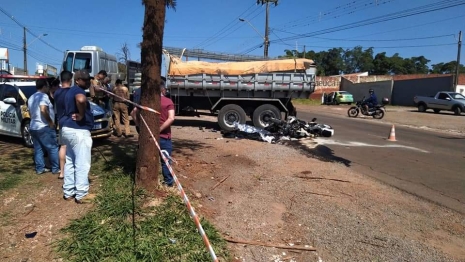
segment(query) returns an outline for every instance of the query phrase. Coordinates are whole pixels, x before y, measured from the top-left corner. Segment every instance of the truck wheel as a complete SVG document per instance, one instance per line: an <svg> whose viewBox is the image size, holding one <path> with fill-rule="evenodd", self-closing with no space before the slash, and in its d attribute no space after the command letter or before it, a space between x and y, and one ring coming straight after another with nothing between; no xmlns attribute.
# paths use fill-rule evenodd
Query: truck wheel
<svg viewBox="0 0 465 262"><path fill-rule="evenodd" d="M460 115L462 111L460 107L459 106L455 106L453 109L454 114L456 115Z"/></svg>
<svg viewBox="0 0 465 262"><path fill-rule="evenodd" d="M33 142L32 137L30 133L30 120L28 119L26 119L23 123L21 127L21 132L23 140L24 145L27 147L32 148L33 146Z"/></svg>
<svg viewBox="0 0 465 262"><path fill-rule="evenodd" d="M256 108L253 113L253 123L255 127L263 129L264 128L268 126L270 122L270 119L273 118L281 120L281 112L276 106L269 104L265 104Z"/></svg>
<svg viewBox="0 0 465 262"><path fill-rule="evenodd" d="M221 129L227 131L233 131L234 129L234 123L237 122L240 124L245 124L246 122L246 114L244 110L239 105L233 104L228 104L221 108L218 115L218 123Z"/></svg>
<svg viewBox="0 0 465 262"><path fill-rule="evenodd" d="M419 106L418 104L418 111L421 112L425 112L427 109L425 105L424 104L420 104Z"/></svg>

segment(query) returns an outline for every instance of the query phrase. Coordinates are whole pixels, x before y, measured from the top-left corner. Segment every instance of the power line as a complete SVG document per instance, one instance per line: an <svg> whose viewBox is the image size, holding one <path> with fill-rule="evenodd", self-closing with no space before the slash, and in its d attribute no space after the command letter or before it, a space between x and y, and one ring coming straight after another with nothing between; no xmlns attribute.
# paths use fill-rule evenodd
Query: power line
<svg viewBox="0 0 465 262"><path fill-rule="evenodd" d="M428 47L447 46L455 45L458 43L445 43L443 44L436 44L418 45L414 45L394 46L370 46L365 48L368 48L384 49L397 48L413 48ZM347 49L357 47L355 46L345 47L341 46L339 47L331 46L333 47L325 46L317 46L306 44L305 44L307 47L312 48L325 48L329 49L336 48L342 48ZM283 44L277 43L278 45L282 45Z"/></svg>
<svg viewBox="0 0 465 262"><path fill-rule="evenodd" d="M341 17L347 15L353 14L357 12L389 3L395 1L395 0L376 1L372 0L368 0L358 3L355 1L351 2L320 13L321 14L308 16L307 17L288 22L284 24L280 28L286 27L287 28L294 28L308 26L314 24L311 22L319 22Z"/></svg>
<svg viewBox="0 0 465 262"><path fill-rule="evenodd" d="M294 40L304 38L313 37L319 35L331 33L339 31L344 30L375 24L398 19L427 13L450 8L457 6L464 5L465 1L455 1L451 3L446 3L452 1L441 1L441 2L433 4L426 5L415 8L408 9L400 12L396 12L386 15L379 16L374 18L364 20L344 25L316 31L310 33L304 34L298 34L295 36L282 39L283 41ZM272 42L276 42L276 40L272 40Z"/></svg>
<svg viewBox="0 0 465 262"><path fill-rule="evenodd" d="M448 37L453 37L456 35L454 34L446 34L444 35L429 36L423 37L409 38L389 39L360 39L340 38L329 38L313 36L311 37L313 38L332 41L344 41L365 42L382 42L403 41L408 41L417 40L432 39ZM300 34L296 34L282 30L277 30L276 28L276 31L278 31L295 35L299 35ZM281 41L282 41L282 39L278 37Z"/></svg>
<svg viewBox="0 0 465 262"><path fill-rule="evenodd" d="M23 28L33 36L37 38L40 41L51 48L61 53L63 53L63 51L53 46L39 37L38 35L34 33L24 25L18 21L15 17L10 14L5 10L1 7L0 6L0 11L8 17L18 25Z"/></svg>
<svg viewBox="0 0 465 262"><path fill-rule="evenodd" d="M252 9L255 4L253 4L249 7L243 12L229 23L218 31L212 36L203 41L195 46L194 47L194 48L198 48L212 40L220 36L229 30L236 24L240 21L237 20L246 13L251 9ZM254 9L254 11L252 13L256 11Z"/></svg>

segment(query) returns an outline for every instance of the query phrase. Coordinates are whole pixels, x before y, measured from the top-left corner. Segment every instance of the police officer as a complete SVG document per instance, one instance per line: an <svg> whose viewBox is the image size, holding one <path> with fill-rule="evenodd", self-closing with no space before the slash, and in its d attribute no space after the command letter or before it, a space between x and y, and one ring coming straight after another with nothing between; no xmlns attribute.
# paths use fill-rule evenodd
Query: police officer
<svg viewBox="0 0 465 262"><path fill-rule="evenodd" d="M123 121L125 130L124 131L124 137L134 137L130 132L128 106L124 99L129 100L129 92L127 87L122 84L122 80L116 79L115 86L113 90L114 94L116 95L113 100L113 111L116 136L120 138L122 134L120 124L121 126L121 120Z"/></svg>

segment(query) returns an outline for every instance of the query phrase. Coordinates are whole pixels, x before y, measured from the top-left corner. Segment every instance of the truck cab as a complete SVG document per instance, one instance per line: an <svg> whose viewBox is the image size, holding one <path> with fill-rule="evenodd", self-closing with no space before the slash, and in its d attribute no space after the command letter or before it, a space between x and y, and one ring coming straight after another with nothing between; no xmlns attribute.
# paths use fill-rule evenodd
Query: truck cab
<svg viewBox="0 0 465 262"><path fill-rule="evenodd" d="M93 77L96 76L100 70L105 70L113 83L119 78L124 80L124 74L120 74L118 68L118 64L116 56L107 53L101 48L97 46L84 46L79 50L69 50L65 51L62 67L60 72L66 70L74 73L79 70L87 70L92 78Z"/></svg>

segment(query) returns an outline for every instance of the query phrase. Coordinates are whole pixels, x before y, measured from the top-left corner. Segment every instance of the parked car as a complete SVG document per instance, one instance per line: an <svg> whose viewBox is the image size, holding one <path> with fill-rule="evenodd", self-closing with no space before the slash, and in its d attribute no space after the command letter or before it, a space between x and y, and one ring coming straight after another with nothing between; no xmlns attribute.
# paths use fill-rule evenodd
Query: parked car
<svg viewBox="0 0 465 262"><path fill-rule="evenodd" d="M32 147L33 145L32 139L29 132L30 116L27 106L27 99L37 91L35 81L29 81L25 82L10 82L0 83L0 134L10 136L22 138L25 146ZM94 116L94 126L91 132L92 138L109 137L113 132L110 119L111 119L112 115L110 111L106 111L102 108L94 103L90 102L92 112Z"/></svg>
<svg viewBox="0 0 465 262"><path fill-rule="evenodd" d="M324 94L323 97L323 104L332 104L336 105L341 104L346 104L350 105L354 102L352 94L346 91L336 91L328 94Z"/></svg>
<svg viewBox="0 0 465 262"><path fill-rule="evenodd" d="M459 115L463 112L465 112L465 96L459 93L455 92L439 92L434 96L415 96L414 99L415 106L417 106L419 112L424 112L429 109L433 109L434 113L438 113L442 110L454 112L455 115Z"/></svg>

